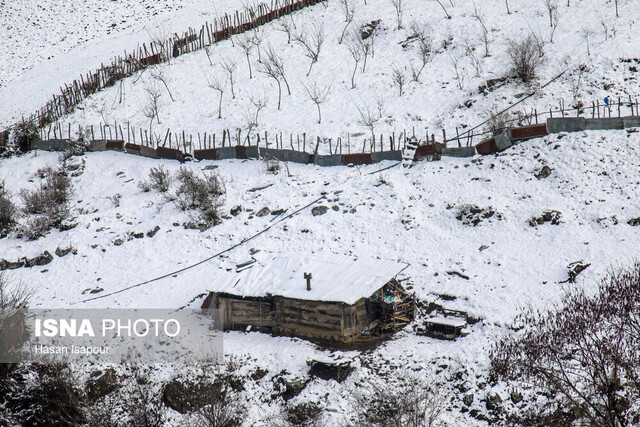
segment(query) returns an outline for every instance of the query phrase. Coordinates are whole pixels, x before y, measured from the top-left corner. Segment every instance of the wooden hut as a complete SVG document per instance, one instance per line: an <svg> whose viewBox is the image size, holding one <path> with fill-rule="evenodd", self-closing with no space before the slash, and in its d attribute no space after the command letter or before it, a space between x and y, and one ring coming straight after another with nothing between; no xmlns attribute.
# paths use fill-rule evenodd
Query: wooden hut
<svg viewBox="0 0 640 427"><path fill-rule="evenodd" d="M324 253L307 256L300 254L283 254L239 266L241 273L222 272L214 278L209 292L201 307L220 309L224 330L256 330L274 334L299 337L317 341L327 341L351 343L372 337L391 333L409 323L413 319L414 301L394 278L409 265L400 262L375 259L358 259L354 257Z"/></svg>

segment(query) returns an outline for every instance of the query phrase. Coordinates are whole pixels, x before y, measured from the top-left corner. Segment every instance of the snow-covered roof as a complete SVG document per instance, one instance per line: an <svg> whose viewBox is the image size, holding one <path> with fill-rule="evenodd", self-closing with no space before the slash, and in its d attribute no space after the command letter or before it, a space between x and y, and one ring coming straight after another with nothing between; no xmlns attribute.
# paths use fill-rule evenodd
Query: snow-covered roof
<svg viewBox="0 0 640 427"><path fill-rule="evenodd" d="M367 297L371 295L408 266L408 264L397 261L356 257L326 253L304 254L300 253L288 253L275 256L270 255L254 256L256 260L252 267L236 273L218 269L209 288L210 292L224 292L240 296L261 296L272 295L309 300L343 302L349 304L353 304L363 297ZM305 273L312 273L311 290L307 292Z"/></svg>
<svg viewBox="0 0 640 427"><path fill-rule="evenodd" d="M449 317L438 316L430 318L425 322L429 323L447 326L456 327L463 327L467 325L467 323L465 319L457 317Z"/></svg>

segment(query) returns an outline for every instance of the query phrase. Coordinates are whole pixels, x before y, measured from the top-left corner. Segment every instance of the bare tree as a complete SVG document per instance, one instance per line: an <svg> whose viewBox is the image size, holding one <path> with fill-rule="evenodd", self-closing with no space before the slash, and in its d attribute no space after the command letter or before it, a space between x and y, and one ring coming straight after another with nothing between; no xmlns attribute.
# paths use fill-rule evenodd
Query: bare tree
<svg viewBox="0 0 640 427"><path fill-rule="evenodd" d="M150 122L149 127L149 134L152 135L152 128L153 118L157 119L157 123L161 124L159 116L159 111L161 104L161 95L160 90L156 84L147 83L144 89L146 93L146 103L143 109L143 113L145 117L149 118Z"/></svg>
<svg viewBox="0 0 640 427"><path fill-rule="evenodd" d="M298 43L299 43L302 48L304 55L308 57L311 61L307 74L309 76L313 64L318 61L320 52L326 36L323 25L315 23L311 27L309 34L303 30L299 33L293 36L293 40Z"/></svg>
<svg viewBox="0 0 640 427"><path fill-rule="evenodd" d="M416 45L417 53L420 62L418 67L414 66L412 62L409 63L412 71L412 77L414 81L419 81L419 78L427 63L431 60L432 46L432 40L429 34L428 28L425 26L421 26L415 22L411 26Z"/></svg>
<svg viewBox="0 0 640 427"><path fill-rule="evenodd" d="M403 5L402 0L389 0L392 5L394 8L396 15L397 25L397 29L401 29L402 27L403 9Z"/></svg>
<svg viewBox="0 0 640 427"><path fill-rule="evenodd" d="M465 53L467 57L470 61L472 65L476 72L476 76L480 78L482 71L482 66L480 61L476 54L476 49L472 46L468 40L465 40Z"/></svg>
<svg viewBox="0 0 640 427"><path fill-rule="evenodd" d="M321 123L321 104L326 101L331 89L331 85L318 85L318 80L313 80L311 84L307 85L303 84L304 91L312 102L316 105L318 113L318 123Z"/></svg>
<svg viewBox="0 0 640 427"><path fill-rule="evenodd" d="M218 117L219 119L223 117L221 116L222 102L225 85L224 82L218 77L216 76L212 81L208 82L210 88L216 90L219 94Z"/></svg>
<svg viewBox="0 0 640 427"><path fill-rule="evenodd" d="M553 25L553 17L556 12L557 12L558 8L557 1L555 0L542 0L543 4L547 10L549 21L549 26L552 27Z"/></svg>
<svg viewBox="0 0 640 427"><path fill-rule="evenodd" d="M509 4L508 0L505 0L506 9L508 14L510 15L511 14L509 6Z"/></svg>
<svg viewBox="0 0 640 427"><path fill-rule="evenodd" d="M521 315L518 322L520 332L507 335L496 343L490 353L492 378L509 382L514 387L524 383L532 385L539 391L548 393L549 398L542 406L533 401L534 423L516 419L515 425L585 425L613 427L634 425L640 401L640 357L637 344L640 336L640 263L636 262L631 268L611 272L602 279L595 292L573 287L563 296L561 304L544 311L529 310Z"/></svg>
<svg viewBox="0 0 640 427"><path fill-rule="evenodd" d="M168 78L164 72L164 70L159 68L155 68L151 73L152 78L162 83L164 86L166 90L169 95L172 102L176 102L175 101L169 88L168 82Z"/></svg>
<svg viewBox="0 0 640 427"><path fill-rule="evenodd" d="M260 111L264 109L267 104L266 97L263 93L262 95L250 95L249 99L254 108L253 111L248 110L241 106L242 111L245 121L247 125L247 130L249 133L258 126L259 122L259 115Z"/></svg>
<svg viewBox="0 0 640 427"><path fill-rule="evenodd" d="M234 85L237 68L237 64L233 59L227 58L222 61L221 67L227 75L230 85L232 95L232 99L235 99Z"/></svg>
<svg viewBox="0 0 640 427"><path fill-rule="evenodd" d="M293 30L295 29L295 24L290 14L287 16L283 17L278 20L278 25L276 29L283 32L287 34L287 44L291 44Z"/></svg>
<svg viewBox="0 0 640 427"><path fill-rule="evenodd" d="M356 32L355 32L353 37L347 40L346 44L349 51L351 55L355 62L354 68L351 77L352 89L356 88L355 81L355 76L359 63L362 59L364 53L362 49L362 44L356 39L361 36Z"/></svg>
<svg viewBox="0 0 640 427"><path fill-rule="evenodd" d="M160 52L162 57L167 59L170 63L171 56L166 49L166 43L170 36L170 29L168 25L162 24L155 27L156 28L151 29L144 27L147 33L151 40L151 45L155 46L156 50Z"/></svg>
<svg viewBox="0 0 640 427"><path fill-rule="evenodd" d="M490 57L489 50L489 32L485 24L483 14L478 10L477 5L474 4L474 11L472 17L476 19L481 25L481 39L484 45L485 49L484 57Z"/></svg>
<svg viewBox="0 0 640 427"><path fill-rule="evenodd" d="M347 28L349 27L353 20L355 15L355 6L352 0L339 0L340 4L342 7L345 18L345 25L341 33L338 44L342 44L342 42L346 33Z"/></svg>
<svg viewBox="0 0 640 427"><path fill-rule="evenodd" d="M210 64L210 66L213 66L213 63L211 58L211 54L212 46L210 45L206 45L204 48L204 50Z"/></svg>
<svg viewBox="0 0 640 427"><path fill-rule="evenodd" d="M250 58L250 54L255 46L252 41L251 37L246 33L238 37L237 43L240 48L244 53L246 57L249 71L250 75L250 79L252 79L252 70Z"/></svg>
<svg viewBox="0 0 640 427"><path fill-rule="evenodd" d="M452 54L450 58L452 65L454 69L457 85L460 90L464 89L463 85L466 74L466 70L463 64L461 64L460 58L456 54Z"/></svg>
<svg viewBox="0 0 640 427"><path fill-rule="evenodd" d="M378 112L378 117L380 120L383 116L383 113L385 101L385 97L375 92L374 96Z"/></svg>
<svg viewBox="0 0 640 427"><path fill-rule="evenodd" d="M370 109L369 103L364 103L363 107L355 104L357 110L358 110L360 117L359 123L369 129L371 133L372 140L372 144L375 139L375 135L374 130L377 119L374 111Z"/></svg>
<svg viewBox="0 0 640 427"><path fill-rule="evenodd" d="M553 11L552 18L552 24L550 32L550 43L553 43L554 36L559 24L560 15L559 13L559 9L557 8Z"/></svg>
<svg viewBox="0 0 640 427"><path fill-rule="evenodd" d="M448 12L445 7L440 0L435 0L441 7L444 11L446 16L446 19L451 19L451 15Z"/></svg>
<svg viewBox="0 0 640 427"><path fill-rule="evenodd" d="M266 53L267 57L258 67L258 71L272 78L276 81L278 88L278 111L281 107L281 79L284 79L284 67L282 59L277 54L271 46L268 46Z"/></svg>
<svg viewBox="0 0 640 427"><path fill-rule="evenodd" d="M261 54L261 50L260 47L264 39L264 34L259 31L258 29L254 29L251 33L250 42L256 47L258 54L258 62L262 62Z"/></svg>
<svg viewBox="0 0 640 427"><path fill-rule="evenodd" d="M392 78L393 82L398 88L399 96L401 97L403 93L403 89L406 82L406 75L403 70L398 68L394 65L393 67L392 65Z"/></svg>
<svg viewBox="0 0 640 427"><path fill-rule="evenodd" d="M581 30L581 34L583 38L584 38L586 42L587 52L588 56L590 56L590 37L595 33L592 29L587 27L583 27Z"/></svg>

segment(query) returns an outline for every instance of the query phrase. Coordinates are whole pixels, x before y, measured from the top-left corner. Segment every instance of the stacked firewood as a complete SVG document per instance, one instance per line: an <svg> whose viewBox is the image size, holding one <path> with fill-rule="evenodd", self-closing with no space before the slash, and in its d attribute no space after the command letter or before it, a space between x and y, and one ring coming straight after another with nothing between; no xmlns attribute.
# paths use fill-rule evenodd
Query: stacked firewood
<svg viewBox="0 0 640 427"><path fill-rule="evenodd" d="M391 334L403 328L413 320L416 306L415 297L407 292L398 281L394 279L387 284L383 289L383 294L380 304L381 316L376 329L380 335Z"/></svg>

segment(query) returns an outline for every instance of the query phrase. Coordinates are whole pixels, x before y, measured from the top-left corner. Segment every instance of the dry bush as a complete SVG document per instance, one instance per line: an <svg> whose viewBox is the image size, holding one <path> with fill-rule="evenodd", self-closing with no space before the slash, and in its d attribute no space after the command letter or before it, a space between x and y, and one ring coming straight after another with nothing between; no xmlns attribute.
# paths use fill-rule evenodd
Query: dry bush
<svg viewBox="0 0 640 427"><path fill-rule="evenodd" d="M510 40L508 44L507 52L511 61L512 71L516 76L526 83L532 80L536 75L536 69L541 64L543 54L538 40L533 35L529 35L520 41Z"/></svg>
<svg viewBox="0 0 640 427"><path fill-rule="evenodd" d="M616 426L637 425L640 420L640 354L637 349L640 338L640 261L629 268L611 272L602 279L595 293L575 288L567 293L556 307L543 311L529 310L521 315L517 322L523 327L520 332L503 337L494 346L490 354L493 379L507 381L512 385L531 384L550 398L546 401L533 401L535 415L533 419L515 420L516 424L526 422L539 425L546 420L553 420L556 425L571 425Z"/></svg>
<svg viewBox="0 0 640 427"><path fill-rule="evenodd" d="M148 372L139 367L134 366L130 375L132 381L128 386L126 391L127 393L122 400L122 406L130 425L149 427L161 427L166 425L166 419L165 410L160 393L155 390L152 383L148 380Z"/></svg>
<svg viewBox="0 0 640 427"><path fill-rule="evenodd" d="M72 186L71 181L63 167L56 168L48 167L39 171L43 180L38 189L32 190L27 190L23 189L20 193L24 206L23 210L25 214L30 215L26 223L21 229L21 233L31 240L37 239L47 233L51 228L59 226L69 215L68 203L72 192Z"/></svg>
<svg viewBox="0 0 640 427"><path fill-rule="evenodd" d="M357 419L357 425L393 427L429 427L435 425L443 409L443 398L439 394L434 385L424 378L419 378L410 373L405 372L396 377L402 378L401 383L394 387L387 384L383 386L372 382L361 387L353 393Z"/></svg>
<svg viewBox="0 0 640 427"><path fill-rule="evenodd" d="M85 413L85 400L84 395L72 373L68 365L63 363L53 363L49 364L34 364L30 366L22 365L12 373L8 383L4 383L6 403L5 409L20 425L29 426L72 426L85 425L87 421ZM24 377L30 377L29 381L25 383Z"/></svg>
<svg viewBox="0 0 640 427"><path fill-rule="evenodd" d="M277 159L268 157L265 157L264 162L266 171L271 173L276 174L280 171L280 163Z"/></svg>
<svg viewBox="0 0 640 427"><path fill-rule="evenodd" d="M17 221L16 214L17 214L17 210L10 197L10 193L6 190L4 182L0 180L0 238L5 237L14 227Z"/></svg>
<svg viewBox="0 0 640 427"><path fill-rule="evenodd" d="M486 113L487 120L486 118L485 129L490 132L494 135L497 135L504 131L508 126L509 119L506 113L502 112L495 107L491 109Z"/></svg>
<svg viewBox="0 0 640 427"><path fill-rule="evenodd" d="M168 191L173 181L170 171L166 170L161 164L160 166L151 168L149 174L149 181L142 181L138 184L141 189L146 192L151 191L149 190L154 189L159 192L164 193Z"/></svg>
<svg viewBox="0 0 640 427"><path fill-rule="evenodd" d="M219 209L222 204L221 196L225 194L226 190L222 180L217 174L209 174L202 177L196 176L194 172L182 166L178 171L177 178L180 183L175 195L179 207L184 210L198 210L204 223L203 225L209 226L218 225L221 221L221 216Z"/></svg>

